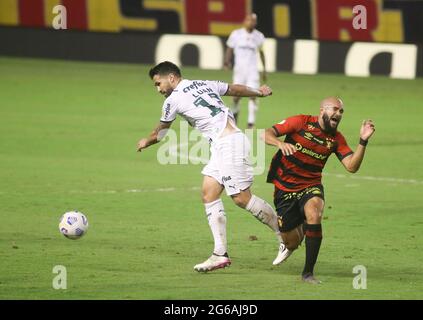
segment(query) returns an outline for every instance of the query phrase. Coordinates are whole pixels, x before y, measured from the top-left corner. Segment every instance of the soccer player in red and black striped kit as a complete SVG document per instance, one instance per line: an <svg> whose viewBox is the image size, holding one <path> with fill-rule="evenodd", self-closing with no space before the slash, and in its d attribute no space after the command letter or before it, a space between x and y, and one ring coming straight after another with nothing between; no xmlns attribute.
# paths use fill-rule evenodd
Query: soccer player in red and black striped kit
<svg viewBox="0 0 423 320"><path fill-rule="evenodd" d="M265 131L264 139L267 144L280 148L272 159L267 181L275 185L274 201L279 218L279 224L284 242L288 250L282 255L275 258L274 265L278 264L287 259L292 252L300 245L305 235L306 256L302 279L306 282L317 284L321 282L314 277L313 271L318 255L322 239L322 228L321 223L324 206L324 191L321 182L321 174L328 158L334 152L347 171L353 173L357 172L363 160L368 139L372 136L375 130L372 120L363 121L360 131L360 140L355 152L351 150L342 134L337 129L344 112L343 103L340 98L330 97L321 101L319 116L301 115L289 117ZM286 136L283 142L277 137Z"/></svg>

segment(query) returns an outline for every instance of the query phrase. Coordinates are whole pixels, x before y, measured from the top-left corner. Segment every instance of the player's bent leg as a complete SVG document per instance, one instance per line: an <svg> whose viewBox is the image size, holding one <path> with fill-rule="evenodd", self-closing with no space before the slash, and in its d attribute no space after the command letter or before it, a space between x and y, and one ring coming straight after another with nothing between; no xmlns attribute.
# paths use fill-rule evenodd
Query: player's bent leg
<svg viewBox="0 0 423 320"><path fill-rule="evenodd" d="M298 226L294 229L286 232L282 232L282 237L287 248L288 249L292 251L296 250L303 240L304 236L303 231L303 225L299 225L301 226Z"/></svg>
<svg viewBox="0 0 423 320"><path fill-rule="evenodd" d="M249 188L245 190L240 190L240 192L231 196L232 199L237 206L244 209L246 208L252 196L252 195Z"/></svg>
<svg viewBox="0 0 423 320"><path fill-rule="evenodd" d="M231 196L236 205L249 211L256 219L270 227L272 230L278 234L280 233L279 228L277 215L271 206L264 200L260 198L255 195L251 194L249 187L248 189L241 191L237 194Z"/></svg>
<svg viewBox="0 0 423 320"><path fill-rule="evenodd" d="M280 249L278 254L274 261L273 260L273 265L278 265L287 260L292 253L296 250L301 243L304 237L302 229L303 229L302 224L294 229L286 232L281 233L283 239L283 243L281 243Z"/></svg>
<svg viewBox="0 0 423 320"><path fill-rule="evenodd" d="M313 284L317 284L322 283L314 277L314 267L317 261L318 256L322 240L322 228L321 223L324 206L324 200L316 195L316 197L309 198L304 206L304 211L306 218L306 223L304 226L305 239L306 253L306 259L304 268L302 274L302 281Z"/></svg>
<svg viewBox="0 0 423 320"><path fill-rule="evenodd" d="M275 261L283 259L287 252L279 229L278 218L276 213L271 206L264 200L251 193L249 188L237 194L231 196L234 202L240 207L245 209L251 213L255 218L261 222L266 225L274 231L279 243L278 253L277 257ZM279 264L280 262L276 263Z"/></svg>

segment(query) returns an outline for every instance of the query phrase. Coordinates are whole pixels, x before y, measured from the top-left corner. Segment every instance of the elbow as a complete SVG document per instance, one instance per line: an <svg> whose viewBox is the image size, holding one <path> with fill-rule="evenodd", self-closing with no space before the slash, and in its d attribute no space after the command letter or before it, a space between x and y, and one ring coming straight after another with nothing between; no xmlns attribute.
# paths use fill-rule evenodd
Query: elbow
<svg viewBox="0 0 423 320"><path fill-rule="evenodd" d="M348 167L346 168L349 173L354 173L358 172L359 168L360 167Z"/></svg>

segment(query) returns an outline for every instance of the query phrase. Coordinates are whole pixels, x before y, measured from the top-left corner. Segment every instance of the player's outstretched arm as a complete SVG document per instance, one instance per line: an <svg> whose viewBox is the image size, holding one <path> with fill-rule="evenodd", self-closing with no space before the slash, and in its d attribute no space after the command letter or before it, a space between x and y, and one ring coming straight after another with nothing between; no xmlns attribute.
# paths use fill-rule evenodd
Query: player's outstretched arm
<svg viewBox="0 0 423 320"><path fill-rule="evenodd" d="M170 127L172 122L160 122L147 138L144 138L139 141L137 145L137 151L140 152L144 149L158 142L165 136L167 131Z"/></svg>
<svg viewBox="0 0 423 320"><path fill-rule="evenodd" d="M360 141L355 152L351 155L343 159L342 163L348 172L354 173L358 171L364 157L366 146L368 141L375 131L375 127L372 120L364 120L361 127L360 132Z"/></svg>
<svg viewBox="0 0 423 320"><path fill-rule="evenodd" d="M248 97L266 97L272 95L272 90L269 86L265 85L264 85L257 89L249 87L244 85L234 84L230 84L228 90L225 95L227 96Z"/></svg>

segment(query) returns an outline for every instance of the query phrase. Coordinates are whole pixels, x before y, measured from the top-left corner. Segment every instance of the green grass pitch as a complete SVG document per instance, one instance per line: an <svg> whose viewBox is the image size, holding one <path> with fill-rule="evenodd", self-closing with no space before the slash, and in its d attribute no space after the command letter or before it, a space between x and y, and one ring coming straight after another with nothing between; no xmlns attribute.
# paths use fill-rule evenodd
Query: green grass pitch
<svg viewBox="0 0 423 320"><path fill-rule="evenodd" d="M355 175L348 174L333 155L326 166L324 180L326 199L323 226L324 237L315 273L324 283L315 287L300 281L304 258L304 246L278 268L271 265L278 249L273 233L224 196L228 222L228 245L233 264L230 268L206 274L194 273L193 266L207 258L212 251L212 239L200 199L201 165L160 165L156 159L157 145L140 154L135 152L137 140L148 134L159 120L163 98L156 91L147 75L148 66L73 62L1 57L0 66L0 299L423 299L423 251L423 172L421 163L423 154L423 80L394 80L383 77L352 78L336 75L301 76L283 73L270 74L269 82L275 92L272 97L261 100L257 124L259 128L269 127L288 116L298 114L317 114L320 100L329 95L340 95L345 102L345 113L340 128L352 148L356 148L361 120L372 117L376 125L376 132L369 145L361 170ZM63 212L78 209L86 214L90 223L88 234L78 241L67 240L58 232L58 221ZM204 71L188 67L182 70L186 78L231 80L231 73L222 71ZM52 285L55 265L64 265L67 271L67 290L55 290ZM254 192L272 203L272 186L266 183L264 174L255 177ZM367 269L367 289L353 289L353 267L361 264ZM240 127L245 128L247 102L243 101ZM275 150L266 146L266 168ZM173 126L176 130L180 124L179 117ZM248 240L251 235L258 237L256 241Z"/></svg>

